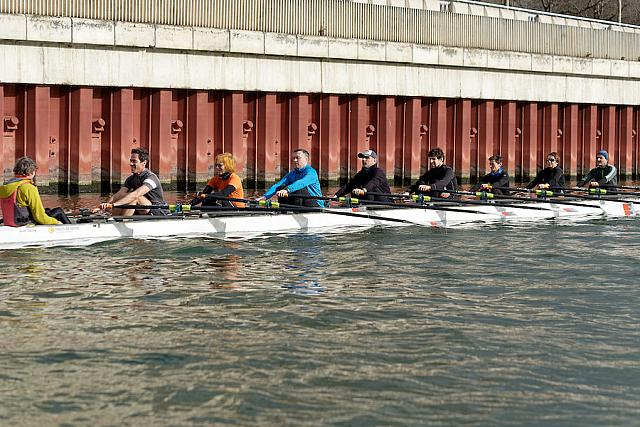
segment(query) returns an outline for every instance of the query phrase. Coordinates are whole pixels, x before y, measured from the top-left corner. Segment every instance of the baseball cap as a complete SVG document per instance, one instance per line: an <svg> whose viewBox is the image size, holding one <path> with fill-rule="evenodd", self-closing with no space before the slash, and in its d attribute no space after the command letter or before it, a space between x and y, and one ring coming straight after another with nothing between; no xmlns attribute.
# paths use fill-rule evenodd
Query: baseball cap
<svg viewBox="0 0 640 427"><path fill-rule="evenodd" d="M374 150L370 149L358 153L358 157L360 158L364 158L371 157L375 159L377 158L377 154Z"/></svg>

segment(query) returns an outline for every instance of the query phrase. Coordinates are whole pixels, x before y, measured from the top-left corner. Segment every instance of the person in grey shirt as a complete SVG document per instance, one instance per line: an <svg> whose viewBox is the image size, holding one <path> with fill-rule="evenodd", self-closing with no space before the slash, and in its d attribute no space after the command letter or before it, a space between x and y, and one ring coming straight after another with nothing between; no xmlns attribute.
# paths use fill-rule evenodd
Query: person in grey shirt
<svg viewBox="0 0 640 427"><path fill-rule="evenodd" d="M149 153L143 148L135 148L131 150L130 164L132 175L127 178L120 190L113 195L107 202L100 205L100 209L105 210L111 208L113 215L127 216L138 215L165 215L169 213L164 209L126 209L118 208L119 205L138 205L142 206L155 205L166 205L164 198L162 186L156 174L150 171L147 167L149 160Z"/></svg>

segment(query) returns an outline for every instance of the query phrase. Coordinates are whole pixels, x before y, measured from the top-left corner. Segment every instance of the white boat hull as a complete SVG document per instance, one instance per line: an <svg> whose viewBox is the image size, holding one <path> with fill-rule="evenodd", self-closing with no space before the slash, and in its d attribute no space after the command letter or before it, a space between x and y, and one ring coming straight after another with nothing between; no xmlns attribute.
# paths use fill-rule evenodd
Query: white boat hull
<svg viewBox="0 0 640 427"><path fill-rule="evenodd" d="M51 226L41 225L35 226L31 225L17 228L0 226L0 249L20 248L30 246L82 246L110 240L125 238L160 238L201 235L229 238L246 238L264 234L301 231L310 232L331 232L355 227L400 226L415 225L440 228L451 228L483 223L497 223L502 222L515 223L558 219L575 220L586 220L598 217L614 218L636 216L636 204L607 201L584 201L580 206L546 203L531 203L523 207L505 207L489 204L456 206L454 211L419 208L356 209L338 208L328 209L333 212L290 213L258 212L249 214L194 217L150 220L133 220L121 222L103 220L89 223ZM362 216L346 216L350 214Z"/></svg>

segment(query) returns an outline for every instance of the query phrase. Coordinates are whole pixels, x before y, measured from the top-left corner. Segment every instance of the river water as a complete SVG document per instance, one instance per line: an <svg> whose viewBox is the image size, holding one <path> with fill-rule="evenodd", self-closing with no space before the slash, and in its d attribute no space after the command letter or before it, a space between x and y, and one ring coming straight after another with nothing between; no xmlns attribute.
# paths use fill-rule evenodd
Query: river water
<svg viewBox="0 0 640 427"><path fill-rule="evenodd" d="M206 425L317 426L425 425L506 426L514 425L595 426L640 426L640 285L640 232L638 219L571 224L544 222L533 227L498 225L446 231L415 227L385 228L339 234L293 234L238 241L208 239L120 240L86 247L0 251L0 425ZM100 197L87 195L61 201L67 208L94 205Z"/></svg>

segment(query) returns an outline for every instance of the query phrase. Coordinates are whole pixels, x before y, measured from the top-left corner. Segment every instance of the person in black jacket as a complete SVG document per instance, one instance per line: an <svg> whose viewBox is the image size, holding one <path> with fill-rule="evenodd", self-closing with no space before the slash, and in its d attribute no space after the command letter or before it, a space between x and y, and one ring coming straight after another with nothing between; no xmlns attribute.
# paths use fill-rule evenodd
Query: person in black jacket
<svg viewBox="0 0 640 427"><path fill-rule="evenodd" d="M493 155L488 159L490 172L480 178L480 180L478 184L472 188L472 191L484 190L492 192L498 195L507 195L509 194L508 190L500 189L509 187L509 177L507 172L503 168L503 158L499 155Z"/></svg>
<svg viewBox="0 0 640 427"><path fill-rule="evenodd" d="M600 187L614 189L617 185L617 170L615 166L608 163L609 159L608 153L604 150L599 150L596 156L596 167L590 170L588 174L581 179L577 184L577 187L583 187L586 183L591 187Z"/></svg>
<svg viewBox="0 0 640 427"><path fill-rule="evenodd" d="M366 196L368 192L389 194L391 191L387 179L385 171L377 166L377 154L373 149L369 149L362 152L358 153L358 158L362 159L362 169L349 181L335 193L336 198L350 194L361 197ZM376 195L371 195L366 198L371 200L382 201L390 201L387 197Z"/></svg>
<svg viewBox="0 0 640 427"><path fill-rule="evenodd" d="M441 148L435 148L430 150L428 154L429 168L426 173L421 176L418 181L407 190L410 193L423 193L447 198L450 194L442 191L443 190L457 191L457 181L452 168L444 164L444 154Z"/></svg>
<svg viewBox="0 0 640 427"><path fill-rule="evenodd" d="M561 188L565 187L565 181L563 169L559 165L559 157L557 152L550 152L546 158L546 167L540 171L538 173L534 180L529 183L526 188L528 189L532 189L537 186L543 189L547 189Z"/></svg>

